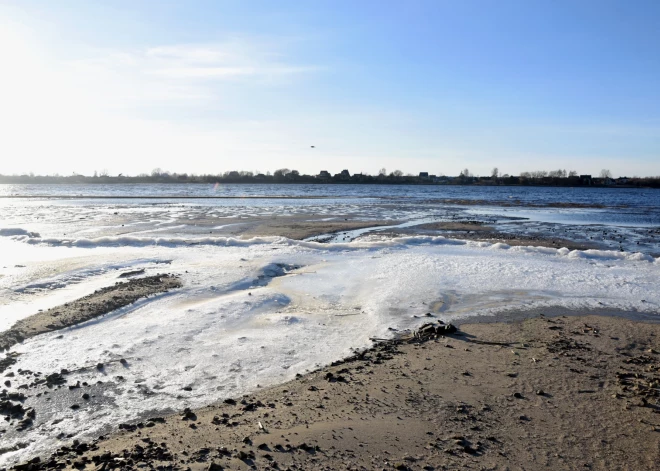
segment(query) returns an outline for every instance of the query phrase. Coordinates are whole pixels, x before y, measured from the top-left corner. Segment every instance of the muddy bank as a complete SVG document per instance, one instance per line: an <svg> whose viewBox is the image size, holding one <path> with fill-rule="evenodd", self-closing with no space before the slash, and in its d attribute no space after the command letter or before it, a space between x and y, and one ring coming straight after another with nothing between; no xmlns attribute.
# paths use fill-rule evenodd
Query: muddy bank
<svg viewBox="0 0 660 471"><path fill-rule="evenodd" d="M337 470L544 469L655 470L660 458L660 325L600 316L542 317L511 323L462 325L458 334L452 334L434 321L414 338L380 343L370 350L277 387L196 411L184 410L178 414L120 426L120 433L88 443L69 443L52 455L16 469L156 469L195 470L248 469Z"/></svg>
<svg viewBox="0 0 660 471"><path fill-rule="evenodd" d="M502 243L512 246L530 246L560 248L564 247L573 250L601 249L605 247L597 244L557 237L521 233L507 233L501 232L487 225L459 223L431 223L393 231L380 231L373 234L384 237L396 237L416 235L428 235L441 236L452 239L494 243Z"/></svg>
<svg viewBox="0 0 660 471"><path fill-rule="evenodd" d="M176 277L167 273L143 278L133 279L123 282L118 282L112 286L101 289L89 295L69 303L36 314L18 321L8 330L0 333L0 351L8 349L17 343L34 336L78 324L131 304L141 298L151 295L164 292L181 286L181 281Z"/></svg>
<svg viewBox="0 0 660 471"><path fill-rule="evenodd" d="M390 220L386 221L373 221L355 220L331 221L313 220L298 218L280 218L264 221L260 221L244 227L236 232L237 234L244 237L267 236L280 236L296 240L301 240L321 234L329 234L352 230L396 224L397 223Z"/></svg>

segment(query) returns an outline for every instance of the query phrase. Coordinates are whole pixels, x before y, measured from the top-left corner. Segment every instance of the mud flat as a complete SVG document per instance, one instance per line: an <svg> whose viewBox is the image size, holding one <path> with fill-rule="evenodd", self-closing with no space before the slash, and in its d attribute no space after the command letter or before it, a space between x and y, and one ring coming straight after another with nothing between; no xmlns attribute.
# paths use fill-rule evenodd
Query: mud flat
<svg viewBox="0 0 660 471"><path fill-rule="evenodd" d="M33 315L17 322L8 330L0 333L0 351L8 349L17 343L40 334L57 330L87 321L133 303L141 298L173 289L181 286L181 281L176 277L167 273L153 276L131 279L99 290L89 295L69 303ZM126 273L119 276L123 278L132 273ZM142 273L138 271L132 275L138 275Z"/></svg>
<svg viewBox="0 0 660 471"><path fill-rule="evenodd" d="M602 248L602 246L594 243L573 240L563 237L548 235L529 234L522 231L514 232L502 232L491 226L478 222L437 222L417 225L407 228L400 228L376 232L374 234L385 237L397 237L409 235L438 235L448 238L462 240L468 240L493 243L504 243L511 246L531 246L557 248L565 247L572 250L581 250Z"/></svg>
<svg viewBox="0 0 660 471"><path fill-rule="evenodd" d="M310 220L309 218L292 217L267 220L263 220L254 222L238 230L238 235L243 237L266 236L281 236L296 240L302 240L320 234L327 234L359 229L389 225L393 224L393 221L381 221L355 220L349 219L337 221Z"/></svg>
<svg viewBox="0 0 660 471"><path fill-rule="evenodd" d="M68 443L51 456L35 459L15 469L141 469L212 470L233 469L349 470L540 469L656 470L660 459L660 324L614 317L580 316L539 317L510 323L480 323L461 325L456 334L433 318L413 336L393 341L381 341L369 350L279 386L197 410L186 409L177 414L119 426L120 432L86 443Z"/></svg>

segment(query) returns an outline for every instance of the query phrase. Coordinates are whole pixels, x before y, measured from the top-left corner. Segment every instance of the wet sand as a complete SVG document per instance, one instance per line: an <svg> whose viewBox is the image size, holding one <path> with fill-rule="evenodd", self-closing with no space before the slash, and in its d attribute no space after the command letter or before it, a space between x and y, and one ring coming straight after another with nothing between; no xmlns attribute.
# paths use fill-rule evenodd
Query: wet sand
<svg viewBox="0 0 660 471"><path fill-rule="evenodd" d="M521 231L508 233L500 232L493 227L476 221L469 222L437 222L419 225L406 228L400 228L375 232L378 237L396 237L416 235L426 235L441 236L452 239L465 240L493 243L502 243L512 246L532 246L558 248L564 247L573 250L580 250L604 248L594 243L588 243L584 241L575 241L560 237L549 235L528 234Z"/></svg>
<svg viewBox="0 0 660 471"><path fill-rule="evenodd" d="M422 328L422 337L383 342L362 354L272 388L206 408L119 426L122 431L91 443L65 446L51 457L43 457L29 469L54 469L58 467L85 469L142 469L241 470L253 469L340 470L541 469L656 470L660 457L660 325L602 316L577 316L569 317L542 317L509 323L482 323L461 325L458 334L442 336Z"/></svg>
<svg viewBox="0 0 660 471"><path fill-rule="evenodd" d="M284 237L295 240L302 240L316 235L334 233L351 230L397 224L397 221L363 219L340 215L330 218L326 215L289 215L285 216L258 216L218 219L204 216L192 219L179 218L171 221L173 234L177 235L176 226L186 224L185 235L201 235L213 237L219 236L248 238L257 237ZM105 236L125 235L148 236L152 234L161 237L167 234L158 230L151 233L147 231L134 231L129 226L136 221L132 218L119 215L112 225L106 232L98 235Z"/></svg>
<svg viewBox="0 0 660 471"><path fill-rule="evenodd" d="M442 221L422 224L409 227L374 231L365 233L362 237L368 237L374 235L381 237L398 237L416 235L426 235L441 236L453 239L478 241L493 243L503 243L513 246L534 246L558 248L564 247L574 250L605 248L600 245L583 241L576 241L550 235L527 234L522 231L507 233L498 231L493 227L477 221L450 222ZM347 218L343 221L323 221L297 217L288 217L245 221L226 229L232 235L243 237L270 236L283 236L291 239L300 240L320 235L341 233L347 231L366 228L396 225L399 222L390 220L380 221L356 220ZM322 237L317 240L322 241Z"/></svg>
<svg viewBox="0 0 660 471"><path fill-rule="evenodd" d="M260 236L281 236L296 240L301 240L321 234L327 234L372 227L396 224L396 221L371 221L346 219L342 221L333 221L311 220L309 218L287 217L253 222L237 230L238 235L245 238Z"/></svg>

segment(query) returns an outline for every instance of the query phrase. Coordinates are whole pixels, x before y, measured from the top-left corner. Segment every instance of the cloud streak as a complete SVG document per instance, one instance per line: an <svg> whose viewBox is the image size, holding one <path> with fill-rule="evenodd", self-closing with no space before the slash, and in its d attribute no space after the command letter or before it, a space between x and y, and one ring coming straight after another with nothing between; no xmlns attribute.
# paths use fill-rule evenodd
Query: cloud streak
<svg viewBox="0 0 660 471"><path fill-rule="evenodd" d="M158 77L169 79L192 79L222 81L238 77L260 79L290 77L322 70L320 66L293 64L288 63L281 52L275 50L273 46L266 46L260 42L234 39L230 41L214 44L182 44L153 47L130 51L117 51L97 50L91 51L92 58L74 61L75 66L101 69L133 77L140 76L148 78Z"/></svg>

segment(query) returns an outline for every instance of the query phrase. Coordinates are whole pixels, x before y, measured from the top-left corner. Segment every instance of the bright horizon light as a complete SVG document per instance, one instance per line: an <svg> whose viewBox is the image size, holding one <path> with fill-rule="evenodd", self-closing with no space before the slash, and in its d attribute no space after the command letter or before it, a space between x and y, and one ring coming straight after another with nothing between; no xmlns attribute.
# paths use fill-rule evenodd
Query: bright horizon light
<svg viewBox="0 0 660 471"><path fill-rule="evenodd" d="M320 2L303 7L285 2L277 7L267 2L188 2L179 6L152 2L113 2L113 7L72 0L47 4L34 0L0 5L0 104L0 174L92 174L106 169L110 174L136 175L157 168L179 173L216 174L231 170L270 171L285 167L312 175L324 170L376 174L381 167L405 172L456 175L466 167L475 175L489 175L493 167L512 175L526 171L563 169L596 175L607 168L616 176L660 176L660 58L651 45L660 43L660 33L652 28L660 9L651 2L620 9L629 23L619 22L616 12L599 11L584 18L565 1L553 6L515 4L502 7L483 1L471 1L462 6L428 1L414 7L396 3L383 5L380 15L374 16L372 3Z"/></svg>

